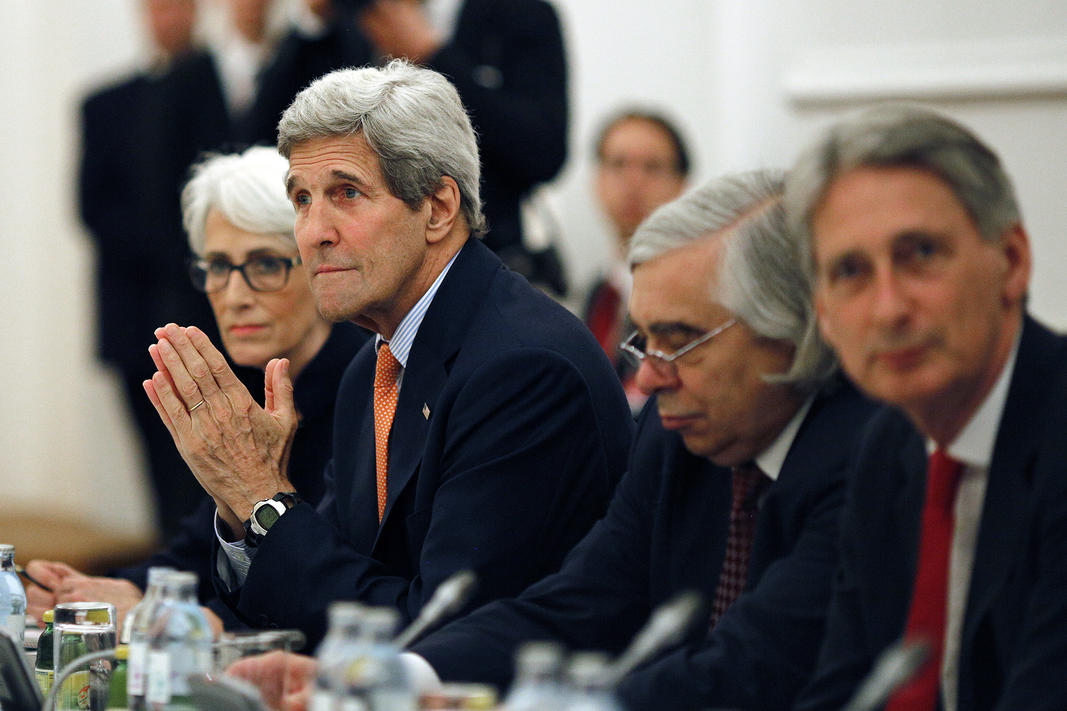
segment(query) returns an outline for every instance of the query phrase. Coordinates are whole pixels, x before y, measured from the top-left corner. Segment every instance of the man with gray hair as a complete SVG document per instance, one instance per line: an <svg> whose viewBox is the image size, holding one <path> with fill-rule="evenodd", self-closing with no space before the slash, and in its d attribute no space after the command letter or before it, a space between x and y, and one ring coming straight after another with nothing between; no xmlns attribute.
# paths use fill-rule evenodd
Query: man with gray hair
<svg viewBox="0 0 1067 711"><path fill-rule="evenodd" d="M652 398L641 415L628 469L605 516L569 555L561 570L530 587L517 598L496 602L435 632L412 648L445 680L477 680L507 686L516 647L525 640L555 639L574 649L596 649L618 654L658 606L688 588L701 592L711 608L690 626L683 642L630 674L618 688L621 702L630 709L709 708L781 709L788 707L810 673L820 641L836 557L835 546L847 451L872 406L835 375L835 361L816 333L807 283L786 230L780 173L756 172L719 178L658 209L636 230L630 252L634 281L630 312L638 329L623 346L638 362L637 383Z"/></svg>
<svg viewBox="0 0 1067 711"><path fill-rule="evenodd" d="M861 442L842 523L841 563L816 676L796 707L807 710L841 708L882 651L902 638L927 660L912 679L878 676L890 710L1067 709L1067 439L1067 343L1025 314L1032 255L1011 183L995 153L964 126L932 111L909 106L882 106L854 115L831 127L799 160L788 186L788 206L797 223L805 265L814 273L814 296L821 329L857 386L891 406L876 415Z"/></svg>
<svg viewBox="0 0 1067 711"><path fill-rule="evenodd" d="M441 582L463 568L480 576L474 604L513 594L552 571L605 509L628 452L633 422L610 364L581 322L509 270L474 236L485 230L479 195L479 161L475 135L454 87L439 74L398 60L385 67L333 71L300 93L279 124L279 150L290 159L286 190L296 210L295 231L300 254L319 312L332 321L351 320L379 334L351 363L338 392L333 453L325 498L317 510L302 501L286 475L287 446L297 422L285 359L267 364L265 409L256 406L200 331L171 324L156 332L160 342L150 348L159 369L145 387L195 475L217 503L218 572L227 600L242 617L257 626L297 627L314 643L323 634L326 606L338 599L395 607L404 621L414 618Z"/></svg>

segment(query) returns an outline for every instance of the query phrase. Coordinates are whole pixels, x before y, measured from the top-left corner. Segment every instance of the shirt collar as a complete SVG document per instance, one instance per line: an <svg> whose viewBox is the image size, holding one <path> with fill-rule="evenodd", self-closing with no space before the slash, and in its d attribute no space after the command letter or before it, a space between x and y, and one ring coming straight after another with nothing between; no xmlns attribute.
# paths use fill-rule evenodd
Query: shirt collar
<svg viewBox="0 0 1067 711"><path fill-rule="evenodd" d="M992 459L996 435L1005 405L1018 352L1022 329L1020 328L1010 355L993 388L981 405L956 438L946 449L950 457L968 466L988 469ZM937 445L932 440L927 440L927 452L933 452Z"/></svg>
<svg viewBox="0 0 1067 711"><path fill-rule="evenodd" d="M428 289L401 321L390 340L385 341L380 334L376 334L375 343L376 352L383 341L389 343L390 351L403 368L407 368L407 362L413 343L426 313L443 280L458 256L458 251L449 261Z"/></svg>
<svg viewBox="0 0 1067 711"><path fill-rule="evenodd" d="M755 461L760 470L772 481L776 481L801 424L812 406L815 396L811 395L803 404L773 442L756 457Z"/></svg>

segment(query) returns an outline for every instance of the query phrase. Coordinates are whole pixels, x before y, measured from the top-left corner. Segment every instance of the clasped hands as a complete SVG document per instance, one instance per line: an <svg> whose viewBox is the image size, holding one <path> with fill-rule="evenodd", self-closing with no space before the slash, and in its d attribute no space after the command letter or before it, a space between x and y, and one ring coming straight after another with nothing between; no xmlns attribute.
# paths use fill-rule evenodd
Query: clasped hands
<svg viewBox="0 0 1067 711"><path fill-rule="evenodd" d="M244 537L243 526L256 502L271 497L277 492L294 490L286 475L288 460L298 422L288 359L272 359L265 368L265 401L262 408L232 371L222 354L196 326L183 327L172 323L154 331L158 342L148 348L157 370L142 386L171 435L182 457L206 492L214 499L221 519L228 525L234 541Z"/></svg>

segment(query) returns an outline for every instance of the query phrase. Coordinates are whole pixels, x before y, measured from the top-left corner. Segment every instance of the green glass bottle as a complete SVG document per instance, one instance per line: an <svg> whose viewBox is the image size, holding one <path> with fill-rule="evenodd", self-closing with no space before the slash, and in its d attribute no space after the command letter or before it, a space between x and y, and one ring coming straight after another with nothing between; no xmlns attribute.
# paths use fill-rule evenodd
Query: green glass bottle
<svg viewBox="0 0 1067 711"><path fill-rule="evenodd" d="M127 697L127 671L128 645L119 645L115 650L115 662L111 674L107 707L108 711L124 711L128 708Z"/></svg>
<svg viewBox="0 0 1067 711"><path fill-rule="evenodd" d="M35 674L37 682L43 694L47 695L51 688L55 676L54 659L54 610L48 610L42 614L42 620L45 624L45 630L39 635L35 665Z"/></svg>

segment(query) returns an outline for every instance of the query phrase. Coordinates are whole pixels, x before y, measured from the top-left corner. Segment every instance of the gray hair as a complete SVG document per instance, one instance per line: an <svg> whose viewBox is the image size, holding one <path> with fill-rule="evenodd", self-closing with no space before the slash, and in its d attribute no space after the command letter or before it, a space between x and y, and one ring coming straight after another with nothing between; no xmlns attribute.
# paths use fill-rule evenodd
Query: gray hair
<svg viewBox="0 0 1067 711"><path fill-rule="evenodd" d="M792 343L796 350L788 373L764 376L770 382L790 383L802 392L815 391L836 372L836 359L819 334L811 297L810 279L798 260L796 241L790 236L782 200L784 172L766 170L728 175L711 180L687 194L657 209L638 227L632 239L629 256L631 267L714 235L724 240L714 298L760 336Z"/></svg>
<svg viewBox="0 0 1067 711"><path fill-rule="evenodd" d="M371 67L336 70L318 79L300 93L283 114L278 126L278 151L288 159L295 145L317 138L346 137L360 134L377 156L389 191L415 210L440 187L442 177L449 176L458 184L461 200L461 210L472 233L479 237L488 230L480 199L480 169L477 139L456 88L440 73L397 59L382 68Z"/></svg>
<svg viewBox="0 0 1067 711"><path fill-rule="evenodd" d="M240 154L211 154L191 168L192 176L183 189L181 195L183 221L190 247L195 254L203 257L205 246L205 223L210 210L215 209L234 226L252 233L276 235L295 248L294 226L295 212L283 185L288 166L286 160L270 147L251 147Z"/></svg>
<svg viewBox="0 0 1067 711"><path fill-rule="evenodd" d="M984 240L998 242L1006 230L1021 221L1013 186L995 153L966 127L934 111L909 104L889 104L864 110L830 127L818 142L801 154L787 181L786 206L796 234L801 241L801 253L806 269L813 269L811 221L818 205L834 180L845 172L862 167L909 167L927 171L944 181L967 212Z"/></svg>

